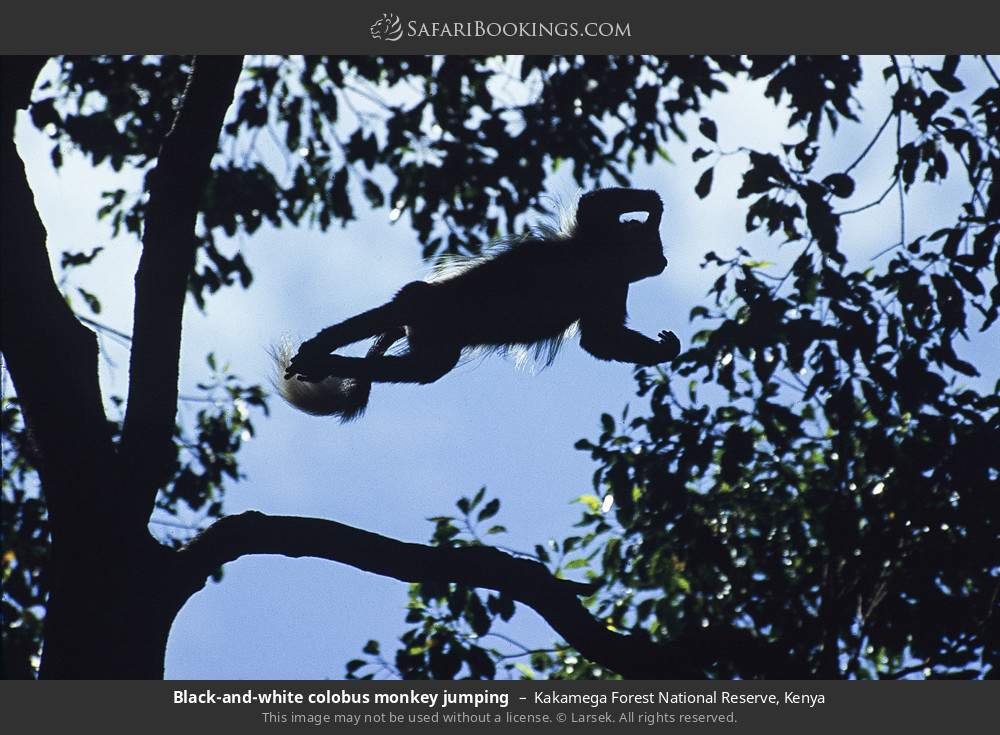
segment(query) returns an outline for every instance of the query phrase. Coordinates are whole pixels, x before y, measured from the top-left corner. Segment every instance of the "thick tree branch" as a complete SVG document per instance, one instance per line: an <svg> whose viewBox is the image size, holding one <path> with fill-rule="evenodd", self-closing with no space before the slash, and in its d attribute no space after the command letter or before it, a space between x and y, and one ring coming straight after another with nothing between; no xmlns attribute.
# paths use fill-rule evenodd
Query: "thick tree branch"
<svg viewBox="0 0 1000 735"><path fill-rule="evenodd" d="M2 62L2 112L0 118L0 243L2 254L0 313L0 344L41 460L39 468L46 490L54 531L58 536L66 519L81 519L80 513L100 513L108 507L98 495L108 492L106 478L114 453L99 391L96 336L77 321L60 293L53 277L46 248L47 236L14 141L14 130L17 110L28 106L35 80L47 58L43 57L4 57Z"/></svg>
<svg viewBox="0 0 1000 735"><path fill-rule="evenodd" d="M588 612L577 597L594 591L589 585L556 578L539 562L517 558L488 546L449 548L406 543L331 521L304 517L272 516L252 511L219 520L179 553L185 584L196 590L220 565L249 554L278 554L293 557L317 557L343 563L367 571L409 582L452 582L501 592L539 612L559 635L586 657L628 678L702 678L707 661L755 644L729 631L725 641L715 640L715 649L703 636L662 646L640 635L625 635L611 631Z"/></svg>
<svg viewBox="0 0 1000 735"><path fill-rule="evenodd" d="M128 400L123 432L124 454L142 495L140 510L147 518L157 489L169 471L177 398L182 315L189 276L194 266L197 244L194 231L201 195L210 171L210 162L215 152L226 110L231 104L242 63L241 56L197 57L178 115L161 148L156 166L146 180L149 194L144 223L143 252L135 279L136 289Z"/></svg>

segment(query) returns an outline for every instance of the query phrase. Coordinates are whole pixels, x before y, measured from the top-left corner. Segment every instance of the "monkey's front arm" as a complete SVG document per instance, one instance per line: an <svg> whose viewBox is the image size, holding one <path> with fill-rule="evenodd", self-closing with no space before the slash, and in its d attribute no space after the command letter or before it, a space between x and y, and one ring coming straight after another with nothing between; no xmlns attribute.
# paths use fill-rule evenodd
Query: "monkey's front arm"
<svg viewBox="0 0 1000 735"><path fill-rule="evenodd" d="M622 326L615 329L587 327L581 324L581 345L587 352L600 359L611 360L650 366L674 360L680 352L680 342L674 333L666 330L659 332L657 341L647 337L640 333Z"/></svg>
<svg viewBox="0 0 1000 735"><path fill-rule="evenodd" d="M581 345L587 352L600 359L633 363L650 366L673 360L680 352L680 342L673 332L665 330L658 333L657 341L624 326L627 316L626 310L627 286L608 294L604 298L596 300L590 310L580 319Z"/></svg>

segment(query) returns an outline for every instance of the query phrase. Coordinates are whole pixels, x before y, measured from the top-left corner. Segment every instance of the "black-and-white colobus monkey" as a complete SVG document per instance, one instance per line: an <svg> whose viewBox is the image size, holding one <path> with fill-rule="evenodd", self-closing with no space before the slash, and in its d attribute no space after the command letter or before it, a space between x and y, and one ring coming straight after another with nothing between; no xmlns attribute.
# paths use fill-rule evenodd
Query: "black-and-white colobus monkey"
<svg viewBox="0 0 1000 735"><path fill-rule="evenodd" d="M315 415L336 415L346 421L361 415L367 404L372 382L432 383L454 368L465 348L549 347L553 355L564 332L578 323L582 347L597 358L652 366L676 358L681 346L673 332L661 331L656 341L625 327L628 284L662 273L667 264L658 232L664 206L655 191L615 188L586 193L579 202L573 227L562 233L532 233L494 254L474 260L447 277L406 284L390 302L329 327L301 345L293 358L290 348L278 349L276 385L282 396L296 408ZM365 357L334 356L333 351L371 336L378 338ZM391 344L406 337L409 349L401 355L385 355ZM646 221L622 221L623 214L647 212Z"/></svg>

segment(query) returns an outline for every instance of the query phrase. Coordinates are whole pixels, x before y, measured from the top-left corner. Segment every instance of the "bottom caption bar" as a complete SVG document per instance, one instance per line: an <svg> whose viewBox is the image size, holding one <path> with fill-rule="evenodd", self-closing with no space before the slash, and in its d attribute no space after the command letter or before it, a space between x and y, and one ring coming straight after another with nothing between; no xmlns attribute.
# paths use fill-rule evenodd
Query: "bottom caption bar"
<svg viewBox="0 0 1000 735"><path fill-rule="evenodd" d="M69 731L84 726L99 726L104 733L133 732L140 725L144 733L208 732L212 728L238 728L241 733L270 733L306 727L358 731L455 729L467 732L482 730L643 730L654 729L743 732L796 732L805 727L812 733L844 733L846 728L885 726L917 733L971 728L988 723L1000 690L999 682L465 682L305 682L170 681L164 682L2 682L0 691L5 721L19 732Z"/></svg>

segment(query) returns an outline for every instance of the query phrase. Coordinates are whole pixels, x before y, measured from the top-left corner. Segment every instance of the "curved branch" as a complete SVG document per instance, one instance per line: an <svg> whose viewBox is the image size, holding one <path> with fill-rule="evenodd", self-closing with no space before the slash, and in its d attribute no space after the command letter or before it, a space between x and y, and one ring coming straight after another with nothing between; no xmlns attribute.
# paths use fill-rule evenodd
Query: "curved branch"
<svg viewBox="0 0 1000 735"><path fill-rule="evenodd" d="M249 554L278 554L293 557L316 557L347 564L359 569L408 582L449 582L498 591L534 609L574 648L587 658L628 678L664 679L679 678L703 678L706 665L721 656L734 656L746 653L761 658L760 644L732 631L708 641L709 632L661 646L641 634L625 635L613 631L590 614L577 597L595 591L591 585L555 578L541 563L509 555L489 546L439 547L403 542L332 521L306 517L270 516L252 510L217 521L179 554L184 581L194 592L220 565ZM768 671L777 670L769 659ZM778 667L784 673L791 669Z"/></svg>
<svg viewBox="0 0 1000 735"><path fill-rule="evenodd" d="M157 486L165 479L173 451L171 444L176 412L182 315L188 280L195 263L196 248L195 227L202 192L210 172L210 163L215 151L226 111L231 104L242 65L242 56L209 56L196 58L178 115L165 138L156 165L147 178L148 199L144 221L143 250L135 280L136 291L128 400L122 436L125 457L141 489L140 512L148 519Z"/></svg>

